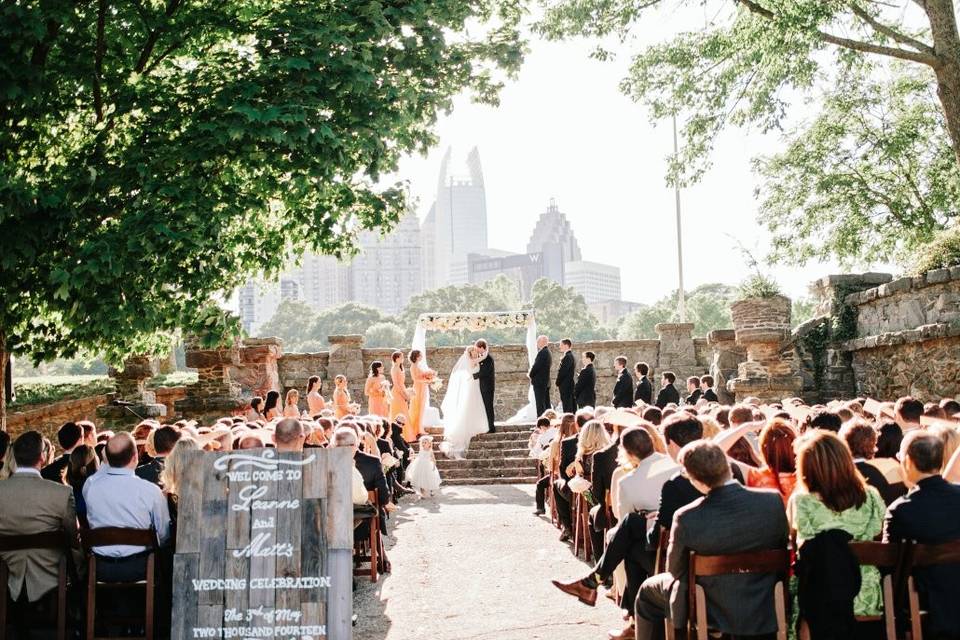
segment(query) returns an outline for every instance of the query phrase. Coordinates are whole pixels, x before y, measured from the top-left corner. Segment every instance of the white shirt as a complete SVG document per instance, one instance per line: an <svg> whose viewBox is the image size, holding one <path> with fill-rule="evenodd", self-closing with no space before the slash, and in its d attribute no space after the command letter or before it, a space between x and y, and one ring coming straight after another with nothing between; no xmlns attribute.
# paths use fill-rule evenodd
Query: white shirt
<svg viewBox="0 0 960 640"><path fill-rule="evenodd" d="M105 465L85 482L82 492L87 508L87 516L90 528L109 527L121 527L143 529L154 527L161 547L170 539L170 517L167 502L158 486L136 476L132 468L116 468ZM123 557L144 551L145 547L125 545L94 547L98 556Z"/></svg>
<svg viewBox="0 0 960 640"><path fill-rule="evenodd" d="M640 462L638 467L621 478L618 487L618 503L619 513L623 515L632 512L645 511L656 511L659 507L660 496L664 483L679 471L679 466L668 455L655 452Z"/></svg>
<svg viewBox="0 0 960 640"><path fill-rule="evenodd" d="M32 475L38 477L42 477L40 471L35 468L31 467L19 467L13 471L14 475Z"/></svg>
<svg viewBox="0 0 960 640"><path fill-rule="evenodd" d="M368 502L368 492L364 484L363 477L359 470L354 465L352 468L352 500L353 504L364 504Z"/></svg>

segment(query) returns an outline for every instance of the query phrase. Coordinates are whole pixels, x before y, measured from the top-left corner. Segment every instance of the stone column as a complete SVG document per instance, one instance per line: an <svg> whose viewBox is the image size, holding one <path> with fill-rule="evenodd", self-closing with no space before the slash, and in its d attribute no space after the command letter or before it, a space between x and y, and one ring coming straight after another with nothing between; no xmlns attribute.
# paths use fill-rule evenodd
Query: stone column
<svg viewBox="0 0 960 640"><path fill-rule="evenodd" d="M790 336L791 300L782 295L768 298L754 298L735 301L730 307L734 323L736 344L746 350L747 360L738 364L738 376L727 384L727 388L739 402L748 397L756 397L765 402L777 402L786 397L797 396L803 385L794 358L782 356L782 347Z"/></svg>
<svg viewBox="0 0 960 640"><path fill-rule="evenodd" d="M731 329L720 329L709 332L707 338L708 344L712 351L712 357L709 369L715 383L715 390L721 403L730 404L734 402L736 398L727 390L727 382L737 377L739 364L747 358L744 349L736 345L735 330Z"/></svg>
<svg viewBox="0 0 960 640"><path fill-rule="evenodd" d="M362 335L335 335L327 337L330 345L328 372L330 383L327 395L332 395L334 387L333 381L337 375L344 375L347 379L352 401L365 405L366 403L363 392L366 375L362 348L364 340Z"/></svg>
<svg viewBox="0 0 960 640"><path fill-rule="evenodd" d="M185 399L174 402L178 412L185 417L204 422L239 412L246 404L241 395L240 385L231 380L230 368L240 363L240 343L223 347L207 348L200 346L196 339L191 338L186 341L186 366L197 370L198 382L188 386Z"/></svg>
<svg viewBox="0 0 960 640"><path fill-rule="evenodd" d="M103 405L97 408L96 413L99 421L104 428L121 428L134 425L142 419L166 417L166 405L156 403L156 394L147 388L147 381L156 375L157 369L153 359L146 356L130 356L124 362L123 369L109 368L109 375L114 378L116 386L116 404Z"/></svg>
<svg viewBox="0 0 960 640"><path fill-rule="evenodd" d="M241 395L245 398L256 396L264 397L269 390L277 390L283 395L285 391L281 386L279 377L277 360L283 355L282 340L274 336L264 338L248 338L244 340L239 350L239 365L227 365L227 372L231 382L239 385Z"/></svg>
<svg viewBox="0 0 960 640"><path fill-rule="evenodd" d="M659 356L659 365L658 369L661 373L666 366L677 370L679 376L681 371L685 373L688 369L696 367L696 352L692 334L694 323L660 323L655 325L655 330L658 334L660 339Z"/></svg>

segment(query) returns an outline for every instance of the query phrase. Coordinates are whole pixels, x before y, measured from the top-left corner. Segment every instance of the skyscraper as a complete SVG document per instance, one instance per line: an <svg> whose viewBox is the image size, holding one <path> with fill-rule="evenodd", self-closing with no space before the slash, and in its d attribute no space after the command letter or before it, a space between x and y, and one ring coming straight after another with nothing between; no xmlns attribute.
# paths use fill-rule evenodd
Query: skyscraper
<svg viewBox="0 0 960 640"><path fill-rule="evenodd" d="M559 210L555 200L551 198L546 211L541 214L532 232L527 245L527 254L543 253L543 272L545 276L561 284L565 284L564 265L570 262L582 260L580 248L566 215Z"/></svg>
<svg viewBox="0 0 960 640"><path fill-rule="evenodd" d="M608 301L621 299L621 290L620 271L619 267L583 260L565 263L565 276L564 285L570 287L583 296L587 305Z"/></svg>
<svg viewBox="0 0 960 640"><path fill-rule="evenodd" d="M475 146L466 157L467 176L456 176L451 169L452 151L449 147L442 161L438 183L436 200L424 223L424 233L432 232L431 251L433 255L432 269L425 269L424 289L435 288L449 285L466 283L468 278L468 255L472 253L483 254L488 246L486 205L484 183L478 150Z"/></svg>
<svg viewBox="0 0 960 640"><path fill-rule="evenodd" d="M363 232L359 237L360 252L350 265L351 300L378 308L387 313L394 314L402 310L413 296L422 291L421 230L414 212L409 212L386 237L370 231Z"/></svg>

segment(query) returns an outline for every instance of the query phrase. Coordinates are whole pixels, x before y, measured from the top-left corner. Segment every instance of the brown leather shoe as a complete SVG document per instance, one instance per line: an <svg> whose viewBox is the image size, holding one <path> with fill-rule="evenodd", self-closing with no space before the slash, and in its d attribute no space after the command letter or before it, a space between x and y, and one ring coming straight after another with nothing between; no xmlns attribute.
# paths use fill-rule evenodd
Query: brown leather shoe
<svg viewBox="0 0 960 640"><path fill-rule="evenodd" d="M577 597L580 601L589 606L595 606L597 597L597 590L590 588L584 584L582 580L578 580L570 583L562 583L553 579L552 584L562 591L570 595Z"/></svg>
<svg viewBox="0 0 960 640"><path fill-rule="evenodd" d="M626 627L622 631L613 630L608 631L608 640L634 640L636 633L635 626L631 624Z"/></svg>
<svg viewBox="0 0 960 640"><path fill-rule="evenodd" d="M559 540L561 542L568 542L572 538L572 534L570 530L566 528L563 528Z"/></svg>

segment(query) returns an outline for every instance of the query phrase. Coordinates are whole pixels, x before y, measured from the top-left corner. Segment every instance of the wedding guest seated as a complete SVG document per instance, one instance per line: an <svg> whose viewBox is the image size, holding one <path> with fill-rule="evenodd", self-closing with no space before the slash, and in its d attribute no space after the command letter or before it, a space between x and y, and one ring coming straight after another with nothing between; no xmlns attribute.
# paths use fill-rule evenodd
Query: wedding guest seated
<svg viewBox="0 0 960 640"><path fill-rule="evenodd" d="M403 428L407 420L406 415L401 413L396 415L393 422L390 425L389 437L398 456L401 462L398 475L399 481L404 482L404 474L410 462L411 456L411 450L410 446L405 440L403 436Z"/></svg>
<svg viewBox="0 0 960 640"><path fill-rule="evenodd" d="M549 452L550 445L558 433L558 429L551 425L551 419L544 417L540 417L528 440L529 456L537 460L537 465L539 476L535 490L535 501L536 507L534 515L545 515L545 502L546 492L550 482L550 475L544 462Z"/></svg>
<svg viewBox="0 0 960 640"><path fill-rule="evenodd" d="M368 493L364 483L364 479L357 467L353 465L352 470L352 501L354 505L368 504ZM336 429L332 442L334 447L351 447L355 455L358 450L358 438L355 430L347 427L343 427Z"/></svg>
<svg viewBox="0 0 960 640"><path fill-rule="evenodd" d="M618 456L620 448L620 433L625 423L637 424L640 418L620 411L603 415L603 424L610 436L609 444L593 454L592 459L591 493L594 497L595 503L590 510L589 518L592 547L595 561L599 559L603 551L603 532L613 526L614 522L609 521L607 502L612 489L612 476L618 465Z"/></svg>
<svg viewBox="0 0 960 640"><path fill-rule="evenodd" d="M621 433L619 449L625 464L635 468L619 480L617 507L621 520L610 532L608 545L592 570L585 578L569 583L552 582L555 586L592 606L596 600L596 589L612 577L616 568L623 562L626 570L626 585L620 605L632 614L637 589L653 570L653 557L655 550L648 545L648 533L659 501L662 485L680 469L668 456L654 451L654 443L649 433L640 427L629 427ZM634 638L634 628L630 624L626 629L612 633L611 637L627 639Z"/></svg>
<svg viewBox="0 0 960 640"><path fill-rule="evenodd" d="M957 414L960 414L960 401L950 398L942 398L939 403L940 407L944 410L947 416L952 417L957 417Z"/></svg>
<svg viewBox="0 0 960 640"><path fill-rule="evenodd" d="M826 430L813 429L797 440L798 487L791 497L787 508L788 520L794 533L801 561L809 563L810 568L822 568L815 558L808 558L806 553L821 553L824 557L819 562L829 562L832 556L821 546L839 538L829 538L839 531L845 534L838 541L845 547L848 541L870 541L881 533L886 506L876 488L867 485L857 469L850 451L841 438ZM880 616L883 611L880 571L875 567L865 565L849 580L853 584L859 577L860 589L851 595L849 609L838 609L818 601L842 580L843 566L834 566L832 571L821 571L818 576L811 571L798 571L800 595L801 610L808 619L813 637L820 637L825 631L855 633L855 616ZM806 548L806 543L820 537L820 542ZM827 539L819 536L827 532Z"/></svg>
<svg viewBox="0 0 960 640"><path fill-rule="evenodd" d="M158 486L135 475L138 459L135 442L129 433L122 432L111 437L106 443L105 452L107 467L88 479L83 488L83 494L87 507L87 516L91 528L110 527L121 527L141 529L153 528L156 532L159 546L168 543L170 532L170 518L167 502ZM94 548L98 579L108 582L122 582L145 579L148 548L128 545L112 545Z"/></svg>
<svg viewBox="0 0 960 640"><path fill-rule="evenodd" d="M306 434L300 420L296 418L284 418L277 423L275 428L273 437L275 446L278 452L298 452L302 451Z"/></svg>
<svg viewBox="0 0 960 640"><path fill-rule="evenodd" d="M0 536L23 536L63 530L66 540L75 540L77 535L77 521L72 490L67 486L45 480L41 475L43 448L41 433L29 430L17 438L8 452L16 462L16 469L11 476L0 482ZM51 548L1 552L0 556L9 569L8 589L11 601L22 603L35 603L58 586L60 552ZM0 636L7 631L0 628Z"/></svg>
<svg viewBox="0 0 960 640"><path fill-rule="evenodd" d="M878 434L875 457L879 459L883 458L896 460L898 455L903 438L903 432L899 425L895 422L883 422L877 429Z"/></svg>
<svg viewBox="0 0 960 640"><path fill-rule="evenodd" d="M894 408L894 419L901 429L904 435L913 430L921 429L920 418L923 415L924 407L923 403L910 396L900 397L895 403Z"/></svg>
<svg viewBox="0 0 960 640"><path fill-rule="evenodd" d="M655 426L659 426L662 421L662 411L659 407L653 406L648 406L642 411L641 417L647 422Z"/></svg>
<svg viewBox="0 0 960 640"><path fill-rule="evenodd" d="M648 640L662 633L664 621L669 615L675 627L684 626L687 617L688 565L690 551L707 555L732 554L757 550L786 549L788 537L788 526L781 499L775 492L744 488L732 479L729 463L724 451L711 442L698 441L685 446L679 457L685 473L693 485L706 496L675 513L667 555L667 572L650 577L640 587L636 602L636 640ZM705 591L709 626L725 634L747 636L773 633L777 627L773 589L777 576L761 574L736 574L701 578L698 582Z"/></svg>
<svg viewBox="0 0 960 640"><path fill-rule="evenodd" d="M580 413L576 416L569 413L562 415L558 435L551 445L548 460L548 470L555 479L555 483L551 489L557 510L558 519L561 525L561 541L568 541L572 534L572 515L569 508L571 492L566 482L571 478L566 471L575 458L577 449L577 436ZM558 500L557 495L562 495Z"/></svg>
<svg viewBox="0 0 960 640"><path fill-rule="evenodd" d="M137 476L154 484L160 485L160 477L165 465L165 460L174 447L181 436L180 431L170 426L164 426L154 432L152 436L155 455L148 463L138 466L135 471Z"/></svg>
<svg viewBox="0 0 960 640"><path fill-rule="evenodd" d="M82 527L87 528L88 524L86 514L86 504L83 498L82 489L87 480L99 470L99 460L93 447L81 443L72 450L65 476L65 483L73 489L75 508L79 522Z"/></svg>
<svg viewBox="0 0 960 640"><path fill-rule="evenodd" d="M57 434L57 439L63 454L57 458L51 463L43 467L41 471L41 476L45 479L60 483L63 481L64 473L69 463L70 454L83 440L83 429L74 422L67 422L60 427Z"/></svg>
<svg viewBox="0 0 960 640"><path fill-rule="evenodd" d="M836 412L825 410L821 410L813 414L808 426L809 429L817 429L826 430L835 433L839 432L843 424L843 420Z"/></svg>
<svg viewBox="0 0 960 640"><path fill-rule="evenodd" d="M391 511L396 508L391 503L391 495L379 456L366 453L357 449L354 455L355 466L361 474L367 491L378 490L379 506L382 510ZM381 530L386 534L386 518L381 516ZM360 437L358 433L358 443Z"/></svg>
<svg viewBox="0 0 960 640"><path fill-rule="evenodd" d="M264 401L262 397L258 396L254 396L251 400L249 406L244 415L247 422L254 422L264 417L260 410Z"/></svg>
<svg viewBox="0 0 960 640"><path fill-rule="evenodd" d="M888 505L906 493L906 487L904 483L899 463L893 459L888 458L874 459L878 433L867 422L854 420L844 425L840 431L840 437L845 441L851 452L856 468L869 485L877 489L884 502Z"/></svg>
<svg viewBox="0 0 960 640"><path fill-rule="evenodd" d="M941 439L920 429L913 429L904 436L900 451L900 459L906 484L911 489L907 494L889 506L884 525L883 540L892 542L913 541L924 544L936 544L960 540L960 486L948 483L940 474L943 463L943 443ZM921 599L921 604L929 613L929 631L938 636L953 638L960 637L960 610L955 599L960 591L960 565L936 565L914 569L914 576Z"/></svg>
<svg viewBox="0 0 960 640"><path fill-rule="evenodd" d="M760 448L762 463L759 467L735 461L743 473L747 487L773 489L779 493L785 506L795 487L796 479L796 460L793 446L796 434L793 428L783 418L773 418L764 425L760 422L747 423L723 432L713 441L725 450L734 441L748 431L763 427L760 436Z"/></svg>
<svg viewBox="0 0 960 640"><path fill-rule="evenodd" d="M940 438L944 446L943 460L944 458L944 468L960 445L960 431L957 427L960 427L960 423L955 427L944 424L938 424L927 427L927 432Z"/></svg>
<svg viewBox="0 0 960 640"><path fill-rule="evenodd" d="M197 442L188 436L179 439L168 454L163 468L160 473L159 483L163 488L163 493L166 498L171 521L170 534L170 546L175 548L178 516L178 505L180 494L181 481L187 467L187 460L189 452L199 450Z"/></svg>
<svg viewBox="0 0 960 640"><path fill-rule="evenodd" d="M755 448L759 444L756 429L740 429L743 425L765 420L762 415L756 415L752 407L745 404L737 404L728 411L728 421L730 430L739 430L743 436L725 447L729 457L743 464L757 467L763 464Z"/></svg>
<svg viewBox="0 0 960 640"><path fill-rule="evenodd" d="M703 496L686 476L678 471L664 483L661 492L655 529L651 532L650 540L655 542L659 539L659 530L669 530L676 511ZM698 418L690 416L684 413L669 417L663 424L663 432L668 454L676 463L681 450L690 443L702 439L703 432L702 425Z"/></svg>

